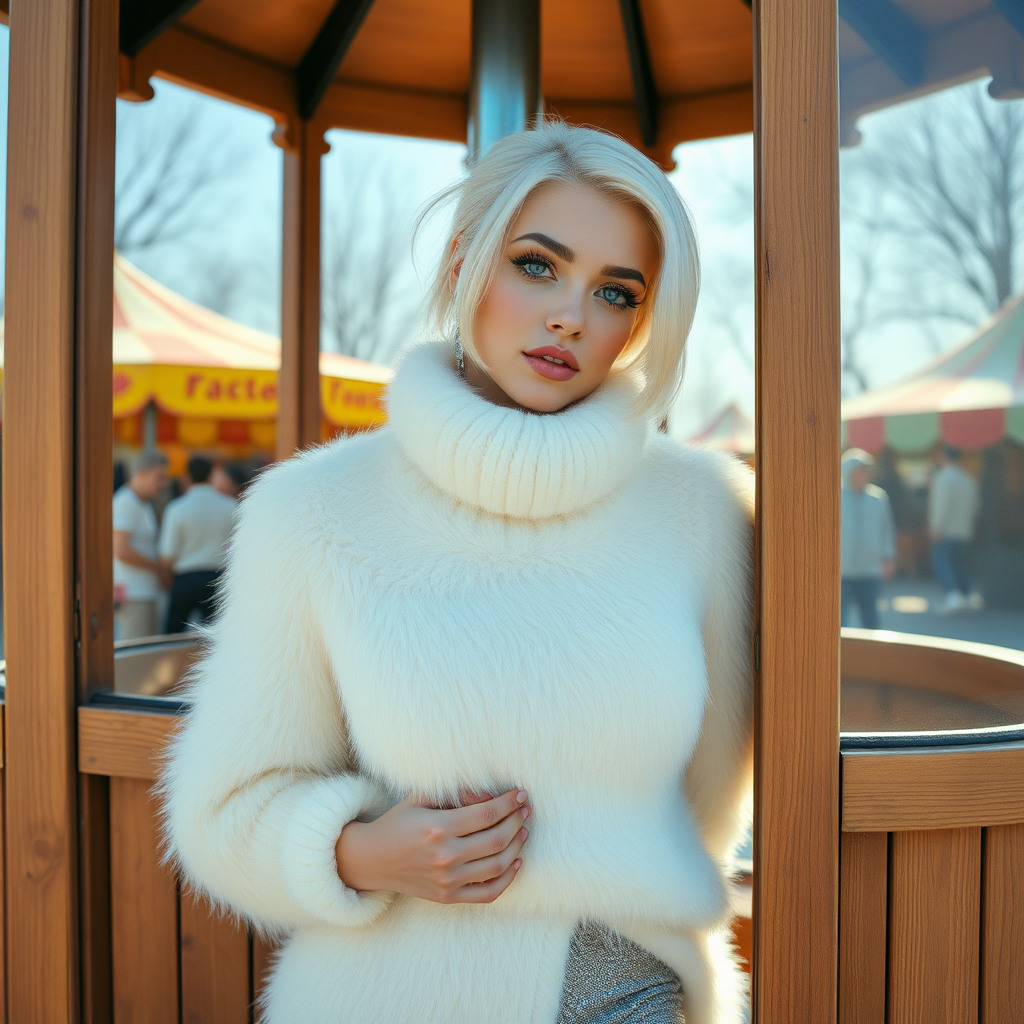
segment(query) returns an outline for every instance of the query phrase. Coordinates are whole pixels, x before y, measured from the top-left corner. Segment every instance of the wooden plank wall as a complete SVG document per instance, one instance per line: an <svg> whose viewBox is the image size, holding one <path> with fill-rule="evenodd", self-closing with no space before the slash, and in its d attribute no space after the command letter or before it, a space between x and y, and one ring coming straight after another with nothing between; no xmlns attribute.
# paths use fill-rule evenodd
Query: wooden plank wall
<svg viewBox="0 0 1024 1024"><path fill-rule="evenodd" d="M184 889L163 858L159 840L158 806L151 791L157 761L178 720L172 715L87 707L79 709L79 769L88 776L109 778L111 906L111 945L113 1024L253 1024L257 1019L255 1007L273 949Z"/></svg>
<svg viewBox="0 0 1024 1024"><path fill-rule="evenodd" d="M841 848L839 1024L1020 1024L1024 1019L1024 823L1010 825L883 832L843 832Z"/></svg>

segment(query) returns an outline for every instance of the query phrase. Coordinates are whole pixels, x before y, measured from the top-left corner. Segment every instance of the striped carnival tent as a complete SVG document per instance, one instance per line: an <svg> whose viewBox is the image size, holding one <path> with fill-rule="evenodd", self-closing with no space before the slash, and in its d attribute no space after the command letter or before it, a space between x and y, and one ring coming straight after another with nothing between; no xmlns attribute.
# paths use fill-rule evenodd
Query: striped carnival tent
<svg viewBox="0 0 1024 1024"><path fill-rule="evenodd" d="M751 455L754 451L754 422L733 402L724 408L701 430L687 439L687 443L701 445L742 455Z"/></svg>
<svg viewBox="0 0 1024 1024"><path fill-rule="evenodd" d="M898 452L921 452L939 441L969 450L986 448L1007 437L1024 445L1024 294L1008 301L966 341L903 381L864 393L843 403L845 443L872 451L888 446Z"/></svg>
<svg viewBox="0 0 1024 1024"><path fill-rule="evenodd" d="M182 297L145 274L117 253L114 268L113 341L113 410L116 443L134 448L142 444L144 411L156 409L156 443L167 449L219 449L241 454L256 450L272 451L275 444L280 343L277 338L235 322ZM390 369L337 353L320 353L322 435L371 427L386 419L382 400Z"/></svg>

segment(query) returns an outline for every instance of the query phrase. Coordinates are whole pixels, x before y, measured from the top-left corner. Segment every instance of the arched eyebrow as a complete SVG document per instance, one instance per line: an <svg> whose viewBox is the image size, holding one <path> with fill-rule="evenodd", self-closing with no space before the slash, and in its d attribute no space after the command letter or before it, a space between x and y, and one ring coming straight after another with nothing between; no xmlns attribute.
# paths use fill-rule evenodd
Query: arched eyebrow
<svg viewBox="0 0 1024 1024"><path fill-rule="evenodd" d="M569 247L557 241L542 233L534 232L517 237L513 242L525 240L532 240L537 242L542 245L564 261L570 263L574 262L576 258L576 253Z"/></svg>
<svg viewBox="0 0 1024 1024"><path fill-rule="evenodd" d="M610 265L602 268L601 274L622 279L635 280L646 288L646 282L644 277L641 272L635 269L619 266Z"/></svg>
<svg viewBox="0 0 1024 1024"><path fill-rule="evenodd" d="M512 241L534 240L568 263L574 262L576 258L575 251L563 244L542 233L532 232L518 237ZM646 281L641 272L636 269L613 265L609 265L602 268L603 275L636 281L646 288Z"/></svg>

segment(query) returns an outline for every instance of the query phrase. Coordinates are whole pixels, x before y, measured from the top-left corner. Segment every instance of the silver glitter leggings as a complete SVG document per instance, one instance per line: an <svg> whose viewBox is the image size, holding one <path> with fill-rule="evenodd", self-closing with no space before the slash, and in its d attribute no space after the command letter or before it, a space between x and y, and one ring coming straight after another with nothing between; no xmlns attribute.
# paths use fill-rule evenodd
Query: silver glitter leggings
<svg viewBox="0 0 1024 1024"><path fill-rule="evenodd" d="M645 949L618 933L596 922L583 922L578 926L570 945L557 1024L683 1024L682 986L679 978L670 968Z"/></svg>

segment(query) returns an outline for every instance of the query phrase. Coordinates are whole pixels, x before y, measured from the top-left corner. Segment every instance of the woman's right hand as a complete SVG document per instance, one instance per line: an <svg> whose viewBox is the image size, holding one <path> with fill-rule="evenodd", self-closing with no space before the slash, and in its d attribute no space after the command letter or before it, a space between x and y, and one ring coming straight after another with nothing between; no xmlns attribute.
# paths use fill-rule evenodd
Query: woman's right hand
<svg viewBox="0 0 1024 1024"><path fill-rule="evenodd" d="M522 862L519 856L529 832L524 823L530 814L525 790L512 790L490 799L473 798L471 805L450 809L437 809L411 799L403 801L372 822L349 821L335 845L338 874L346 886L361 891L388 890L439 903L491 903L512 883Z"/></svg>

